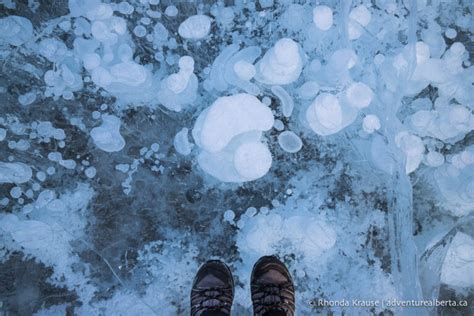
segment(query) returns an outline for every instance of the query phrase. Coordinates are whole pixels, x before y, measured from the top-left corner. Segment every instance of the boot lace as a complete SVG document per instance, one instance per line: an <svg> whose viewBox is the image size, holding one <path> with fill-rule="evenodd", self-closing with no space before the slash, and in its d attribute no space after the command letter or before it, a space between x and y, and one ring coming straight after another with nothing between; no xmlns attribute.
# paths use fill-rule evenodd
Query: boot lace
<svg viewBox="0 0 474 316"><path fill-rule="evenodd" d="M232 300L232 287L211 287L213 288L193 289L192 292L192 301L197 302L192 307L192 316L197 316L201 315L204 311L221 311L230 315L230 311Z"/></svg>

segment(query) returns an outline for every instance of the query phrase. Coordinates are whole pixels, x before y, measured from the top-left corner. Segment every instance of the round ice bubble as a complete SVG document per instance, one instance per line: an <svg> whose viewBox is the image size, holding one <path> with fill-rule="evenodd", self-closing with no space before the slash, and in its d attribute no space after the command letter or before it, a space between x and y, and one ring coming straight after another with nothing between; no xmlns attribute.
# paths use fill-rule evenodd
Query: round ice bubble
<svg viewBox="0 0 474 316"><path fill-rule="evenodd" d="M136 36L139 37L144 37L147 33L147 31L145 27L141 25L137 25L134 29L133 31Z"/></svg>
<svg viewBox="0 0 474 316"><path fill-rule="evenodd" d="M254 77L256 73L256 69L254 65L250 63L243 60L239 60L241 61L237 61L234 65L233 68L238 77L243 80L250 80Z"/></svg>
<svg viewBox="0 0 474 316"><path fill-rule="evenodd" d="M357 82L350 85L346 91L345 95L348 102L351 106L359 109L364 108L369 106L373 98L373 93L369 86L361 82Z"/></svg>
<svg viewBox="0 0 474 316"><path fill-rule="evenodd" d="M342 123L342 110L337 97L331 94L327 93L323 93L317 97L314 103L315 107L315 112L320 124L326 128L331 129L338 128Z"/></svg>
<svg viewBox="0 0 474 316"><path fill-rule="evenodd" d="M294 132L290 131L285 131L281 133L280 133L278 137L278 142L281 148L285 151L289 153L295 153L301 150L303 144L300 138Z"/></svg>
<svg viewBox="0 0 474 316"><path fill-rule="evenodd" d="M183 155L189 155L191 152L192 146L193 145L189 143L188 136L188 130L187 128L183 128L175 135L173 143L175 150L179 153Z"/></svg>
<svg viewBox="0 0 474 316"><path fill-rule="evenodd" d="M182 75L182 74L176 73L178 74L173 74L169 76L166 80L167 87L173 92L173 93L178 94L182 92L186 89L188 82L188 78Z"/></svg>
<svg viewBox="0 0 474 316"><path fill-rule="evenodd" d="M193 72L194 68L194 60L192 57L188 56L184 56L180 58L178 63L180 70L186 72L186 73Z"/></svg>
<svg viewBox="0 0 474 316"><path fill-rule="evenodd" d="M85 170L85 175L89 178L93 178L96 174L96 168L92 167L90 167Z"/></svg>
<svg viewBox="0 0 474 316"><path fill-rule="evenodd" d="M239 146L235 152L234 157L234 166L238 173L243 177L250 181L251 180L257 179L263 176L267 173L271 166L272 162L272 157L270 152L265 144L258 142L248 142Z"/></svg>
<svg viewBox="0 0 474 316"><path fill-rule="evenodd" d="M224 220L228 222L233 222L233 221L235 217L235 213L231 210L228 210L224 212Z"/></svg>
<svg viewBox="0 0 474 316"><path fill-rule="evenodd" d="M426 156L426 164L432 167L436 167L441 166L444 162L444 157L441 153L434 151L430 151Z"/></svg>
<svg viewBox="0 0 474 316"><path fill-rule="evenodd" d="M11 197L16 199L21 197L22 193L22 191L20 187L13 187L10 191L10 193Z"/></svg>
<svg viewBox="0 0 474 316"><path fill-rule="evenodd" d="M377 130L379 130L381 126L379 118L375 115L369 114L363 120L363 129L366 133L370 134Z"/></svg>
<svg viewBox="0 0 474 316"><path fill-rule="evenodd" d="M179 29L178 27L178 32L180 36L186 39L197 40L203 38L209 34L211 24L211 20L208 16L204 15L195 15L188 18L180 24Z"/></svg>
<svg viewBox="0 0 474 316"><path fill-rule="evenodd" d="M450 39L454 39L457 35L457 34L456 30L452 29L453 28L448 28L445 32L445 36Z"/></svg>
<svg viewBox="0 0 474 316"><path fill-rule="evenodd" d="M83 63L84 67L88 70L92 70L96 68L100 65L101 61L101 59L99 55L95 53L87 53L89 54L85 54L83 58Z"/></svg>
<svg viewBox="0 0 474 316"><path fill-rule="evenodd" d="M274 48L276 59L280 64L285 65L289 65L294 64L294 56L298 56L298 45L291 39L287 38L283 38L276 43Z"/></svg>
<svg viewBox="0 0 474 316"><path fill-rule="evenodd" d="M271 109L262 103L254 96L247 94L236 94L236 95L218 98L209 108L203 111L196 122L193 132L193 136L199 146L209 152L215 153L221 151L235 137L241 134L253 131L265 131L269 129L273 126L274 120Z"/></svg>
<svg viewBox="0 0 474 316"><path fill-rule="evenodd" d="M352 10L349 15L349 18L363 26L367 26L370 23L371 19L371 14L367 7L363 5L359 5L353 9Z"/></svg>
<svg viewBox="0 0 474 316"><path fill-rule="evenodd" d="M174 17L178 14L178 10L176 6L172 5L171 5L167 7L166 6L165 13L166 15L170 17Z"/></svg>
<svg viewBox="0 0 474 316"><path fill-rule="evenodd" d="M285 38L278 40L274 47L267 51L262 59L258 62L256 80L267 84L276 85L284 85L292 83L298 79L302 71L303 63L299 50L298 44L290 38Z"/></svg>
<svg viewBox="0 0 474 316"><path fill-rule="evenodd" d="M119 3L117 7L118 11L123 14L126 15L133 13L134 9L134 7L127 2L123 1L124 2Z"/></svg>
<svg viewBox="0 0 474 316"><path fill-rule="evenodd" d="M323 31L326 31L330 29L333 24L333 13L331 8L327 6L323 5L319 6L318 6L313 9L313 21L317 28L318 28Z"/></svg>

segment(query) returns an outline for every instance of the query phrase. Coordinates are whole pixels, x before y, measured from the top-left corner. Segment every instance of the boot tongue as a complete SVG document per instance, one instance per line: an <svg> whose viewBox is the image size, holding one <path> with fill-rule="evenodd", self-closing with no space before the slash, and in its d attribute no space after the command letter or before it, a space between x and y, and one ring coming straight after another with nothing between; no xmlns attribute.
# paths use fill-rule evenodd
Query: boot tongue
<svg viewBox="0 0 474 316"><path fill-rule="evenodd" d="M217 277L211 274L210 274L206 276L201 280L199 282L197 285L201 288L210 288L223 287L225 286L224 282Z"/></svg>
<svg viewBox="0 0 474 316"><path fill-rule="evenodd" d="M282 274L276 270L274 270L272 269L262 275L259 279L260 282L266 284L276 284L276 285L284 283L287 281L287 278Z"/></svg>

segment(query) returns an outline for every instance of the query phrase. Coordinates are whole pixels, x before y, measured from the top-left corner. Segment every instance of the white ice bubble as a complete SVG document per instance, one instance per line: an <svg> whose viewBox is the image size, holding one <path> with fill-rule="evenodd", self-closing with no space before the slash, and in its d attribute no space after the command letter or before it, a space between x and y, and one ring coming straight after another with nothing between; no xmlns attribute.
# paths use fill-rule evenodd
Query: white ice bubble
<svg viewBox="0 0 474 316"><path fill-rule="evenodd" d="M345 93L345 96L349 104L350 105L356 108L361 109L369 106L372 101L373 97L373 93L370 87L365 84L360 82L356 82L351 84L347 89Z"/></svg>
<svg viewBox="0 0 474 316"><path fill-rule="evenodd" d="M307 110L306 115L307 120L311 128L317 133L323 135L328 135L340 130L343 122L342 111L339 101L336 96L328 93L323 93L318 96L312 104Z"/></svg>
<svg viewBox="0 0 474 316"><path fill-rule="evenodd" d="M425 149L423 142L420 137L410 134L406 132L401 132L396 135L395 141L397 145L406 155L406 173L408 174L416 170L420 164L422 160Z"/></svg>
<svg viewBox="0 0 474 316"><path fill-rule="evenodd" d="M276 43L264 56L257 64L257 71L256 80L257 80L263 83L275 85L283 85L292 83L298 79L302 71L303 63L300 53L300 49L298 44L290 38L283 38L276 42Z"/></svg>
<svg viewBox="0 0 474 316"><path fill-rule="evenodd" d="M138 25L134 28L133 33L138 37L144 37L147 33L147 31L145 27L141 25Z"/></svg>
<svg viewBox="0 0 474 316"><path fill-rule="evenodd" d="M84 55L83 60L84 67L88 70L92 70L100 66L101 60L100 56L98 54L94 53L89 53Z"/></svg>
<svg viewBox="0 0 474 316"><path fill-rule="evenodd" d="M10 194L12 198L17 199L21 197L22 193L22 191L20 187L14 187L10 190Z"/></svg>
<svg viewBox="0 0 474 316"><path fill-rule="evenodd" d="M86 168L84 172L85 172L85 174L88 178L92 178L95 177L97 170L96 172L96 168L92 167L87 167L89 168Z"/></svg>
<svg viewBox="0 0 474 316"><path fill-rule="evenodd" d="M330 29L333 24L333 13L331 8L327 6L323 5L319 5L321 6L316 6L313 10L313 21L316 26L317 27L321 30L326 31Z"/></svg>
<svg viewBox="0 0 474 316"><path fill-rule="evenodd" d="M127 2L123 1L124 2L119 3L117 9L118 7L118 11L123 14L126 15L133 13L134 9L134 7Z"/></svg>
<svg viewBox="0 0 474 316"><path fill-rule="evenodd" d="M233 223L235 217L235 213L231 210L226 210L224 213L224 219L226 222Z"/></svg>
<svg viewBox="0 0 474 316"><path fill-rule="evenodd" d="M242 60L237 62L236 62L233 67L234 70L238 77L242 79L243 80L250 80L254 77L256 73L256 69L254 65L248 62Z"/></svg>
<svg viewBox="0 0 474 316"><path fill-rule="evenodd" d="M14 163L0 162L0 183L15 183L19 184L24 183L30 180L32 176L32 168L27 165L23 163L18 162Z"/></svg>
<svg viewBox="0 0 474 316"><path fill-rule="evenodd" d="M277 119L274 122L274 123L273 127L277 130L279 131L283 131L285 127L283 122L281 120Z"/></svg>
<svg viewBox="0 0 474 316"><path fill-rule="evenodd" d="M41 182L45 181L46 180L46 176L45 172L41 171L40 171L36 173L36 178Z"/></svg>
<svg viewBox="0 0 474 316"><path fill-rule="evenodd" d="M366 26L370 23L371 19L371 14L367 7L363 5L360 5L351 10L351 11L349 15L349 18L354 21L365 27Z"/></svg>
<svg viewBox="0 0 474 316"><path fill-rule="evenodd" d="M435 151L431 151L426 154L426 164L432 167L436 167L441 166L444 162L444 156L440 153Z"/></svg>
<svg viewBox="0 0 474 316"><path fill-rule="evenodd" d="M188 128L183 128L175 135L173 143L176 151L181 154L184 155L188 155L191 153L192 145L189 141L188 136Z"/></svg>
<svg viewBox="0 0 474 316"><path fill-rule="evenodd" d="M11 15L6 17L0 18L0 46L4 43L9 44L13 46L19 46L23 44L29 40L33 37L33 27L31 22L27 18L13 15Z"/></svg>
<svg viewBox="0 0 474 316"><path fill-rule="evenodd" d="M174 17L177 16L178 12L178 10L176 6L172 5L171 5L167 7L166 6L165 13L166 15L170 17Z"/></svg>
<svg viewBox="0 0 474 316"><path fill-rule="evenodd" d="M453 28L448 28L445 32L445 36L450 39L454 39L457 35L457 34L456 30L452 29Z"/></svg>
<svg viewBox="0 0 474 316"><path fill-rule="evenodd" d="M271 110L254 96L247 94L239 94L231 96L218 98L209 108L202 112L195 125L193 132L193 136L199 146L209 152L217 152L221 150L237 135L250 131L265 131L269 129L273 126L274 119Z"/></svg>
<svg viewBox="0 0 474 316"><path fill-rule="evenodd" d="M35 102L36 98L37 95L35 91L31 91L19 96L18 99L18 101L21 105L26 106L31 104Z"/></svg>
<svg viewBox="0 0 474 316"><path fill-rule="evenodd" d="M474 262L474 239L470 236L462 232L457 232L450 245L446 254L441 270L441 282L448 285L468 289L474 286Z"/></svg>
<svg viewBox="0 0 474 316"><path fill-rule="evenodd" d="M303 144L301 140L298 135L291 131L284 131L278 135L278 142L281 148L285 151L289 153L295 153L301 150Z"/></svg>
<svg viewBox="0 0 474 316"><path fill-rule="evenodd" d="M90 133L93 140L96 146L100 149L107 152L115 152L119 151L123 149L125 145L125 141L120 133L120 120L118 117L110 115L102 115L102 124L98 127L93 128Z"/></svg>
<svg viewBox="0 0 474 316"><path fill-rule="evenodd" d="M195 15L188 18L180 24L179 29L178 27L178 32L180 36L186 39L196 40L201 39L205 37L209 34L211 23L211 18L205 15Z"/></svg>
<svg viewBox="0 0 474 316"><path fill-rule="evenodd" d="M366 133L370 134L377 130L379 130L381 126L379 118L376 115L370 114L366 116L365 116L363 120L363 129Z"/></svg>
<svg viewBox="0 0 474 316"><path fill-rule="evenodd" d="M238 173L249 181L257 179L265 175L269 170L271 166L272 162L272 157L270 152L265 144L258 142L247 142L238 147L235 153L234 158L234 166Z"/></svg>

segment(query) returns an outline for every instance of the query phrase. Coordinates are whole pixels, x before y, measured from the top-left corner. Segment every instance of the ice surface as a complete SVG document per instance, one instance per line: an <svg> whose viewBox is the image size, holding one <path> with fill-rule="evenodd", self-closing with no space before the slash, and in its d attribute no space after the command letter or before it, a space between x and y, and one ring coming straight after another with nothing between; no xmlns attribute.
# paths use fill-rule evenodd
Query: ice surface
<svg viewBox="0 0 474 316"><path fill-rule="evenodd" d="M102 122L100 126L96 127L91 130L90 134L96 146L100 149L107 152L115 152L119 151L123 149L125 145L125 141L120 133L120 125L121 123L119 118L115 116L111 115L103 115L102 118Z"/></svg>
<svg viewBox="0 0 474 316"><path fill-rule="evenodd" d="M209 33L211 24L211 20L208 16L204 15L195 15L188 18L180 24L178 31L180 36L186 39L194 40L198 40L206 37Z"/></svg>
<svg viewBox="0 0 474 316"><path fill-rule="evenodd" d="M249 280L254 262L263 254L276 254L287 266L295 282L297 315L335 314L470 315L473 308L451 307L422 308L315 306L314 299L415 300L472 300L474 285L470 277L474 196L472 10L467 1L199 1L134 0L130 1L72 0L46 7L41 1L1 1L0 70L0 315L189 315L189 290L196 271L205 260L218 259L229 264L236 282L233 315L251 315Z"/></svg>

